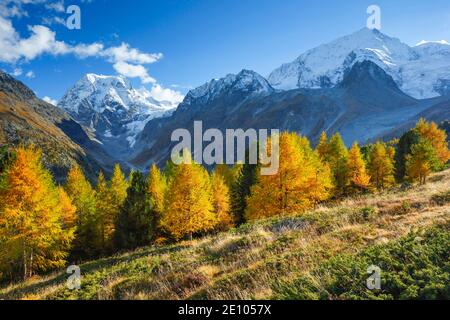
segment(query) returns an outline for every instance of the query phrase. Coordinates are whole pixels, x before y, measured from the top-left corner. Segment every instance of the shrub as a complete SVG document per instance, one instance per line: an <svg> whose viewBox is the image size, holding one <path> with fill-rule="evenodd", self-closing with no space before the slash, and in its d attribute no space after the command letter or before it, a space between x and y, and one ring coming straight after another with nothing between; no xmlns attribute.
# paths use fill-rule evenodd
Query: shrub
<svg viewBox="0 0 450 320"><path fill-rule="evenodd" d="M444 227L434 228L424 233L411 233L407 236L397 241L384 245L370 248L357 255L339 255L325 262L308 275L302 275L292 281L277 281L273 287L275 299L308 299L312 298L321 299L450 299L450 285L448 280L450 276L450 240L449 225ZM369 290L366 286L368 275L367 270L370 265L375 265L381 268L381 290Z"/></svg>

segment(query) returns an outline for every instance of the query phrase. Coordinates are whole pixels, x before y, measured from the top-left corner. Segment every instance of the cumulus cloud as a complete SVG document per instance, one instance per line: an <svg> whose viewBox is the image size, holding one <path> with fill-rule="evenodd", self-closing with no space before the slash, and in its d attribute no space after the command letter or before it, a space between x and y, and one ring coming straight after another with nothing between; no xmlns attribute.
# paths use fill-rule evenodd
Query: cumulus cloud
<svg viewBox="0 0 450 320"><path fill-rule="evenodd" d="M47 96L43 97L42 100L46 102L55 106L57 105L58 101Z"/></svg>
<svg viewBox="0 0 450 320"><path fill-rule="evenodd" d="M43 55L59 56L66 55L72 55L79 59L92 58L104 59L109 62L117 73L128 78L139 78L143 84L153 84L152 92L158 100L175 101L182 101L182 96L179 92L169 89L162 88L150 74L146 66L154 63L163 58L163 54L143 52L124 42L117 46L106 47L101 42L70 44L58 39L55 32L48 27L56 22L63 25L64 21L57 17L43 18L44 25L34 25L28 27L28 36L23 36L17 32L12 23L12 18L27 16L24 5L33 4L42 4L49 10L59 13L64 12L64 1L60 0L0 0L0 62L17 65L30 62ZM24 75L30 78L34 77L34 73L30 71ZM91 2L86 0L82 2Z"/></svg>
<svg viewBox="0 0 450 320"><path fill-rule="evenodd" d="M155 84L150 91L150 96L159 101L167 101L172 103L173 104L178 104L182 102L184 97L180 92L168 88L164 88L159 85L160 84Z"/></svg>
<svg viewBox="0 0 450 320"><path fill-rule="evenodd" d="M105 48L103 44L97 43L71 45L56 39L56 33L46 26L38 25L29 27L29 36L23 39L14 28L11 20L0 16L0 61L8 63L19 63L25 61L30 61L44 54L54 55L52 56L73 54L78 58L86 58L91 57L104 58L108 61L113 64L114 69L121 75L132 78L140 78L143 83L153 83L156 81L149 75L148 71L144 65L153 63L159 60L164 56L160 53L148 53L142 52L126 43L123 43L118 46Z"/></svg>
<svg viewBox="0 0 450 320"><path fill-rule="evenodd" d="M30 71L28 72L24 75L28 78L35 78L35 75L33 71Z"/></svg>
<svg viewBox="0 0 450 320"><path fill-rule="evenodd" d="M123 61L118 61L118 62L113 65L113 66L117 73L126 77L131 78L140 78L142 82L142 83L146 84L151 83L156 83L155 79L149 76L148 72L144 66L140 65L133 65Z"/></svg>

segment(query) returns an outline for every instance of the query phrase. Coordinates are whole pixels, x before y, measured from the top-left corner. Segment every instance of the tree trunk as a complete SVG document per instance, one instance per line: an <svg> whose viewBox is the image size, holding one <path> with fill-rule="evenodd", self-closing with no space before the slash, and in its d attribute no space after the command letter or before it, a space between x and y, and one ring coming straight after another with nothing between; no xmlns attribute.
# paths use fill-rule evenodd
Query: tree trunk
<svg viewBox="0 0 450 320"><path fill-rule="evenodd" d="M27 271L28 273L27 266L27 258L25 246L23 244L23 273L24 271L23 275L23 279L26 280L27 278Z"/></svg>
<svg viewBox="0 0 450 320"><path fill-rule="evenodd" d="M31 250L30 257L29 270L29 277L31 278L33 275L33 250Z"/></svg>

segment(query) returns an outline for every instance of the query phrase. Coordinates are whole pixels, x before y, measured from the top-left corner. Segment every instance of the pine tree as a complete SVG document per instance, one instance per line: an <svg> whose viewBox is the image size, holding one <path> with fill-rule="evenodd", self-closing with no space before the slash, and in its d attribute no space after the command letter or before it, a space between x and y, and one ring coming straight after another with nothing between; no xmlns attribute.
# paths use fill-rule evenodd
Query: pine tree
<svg viewBox="0 0 450 320"><path fill-rule="evenodd" d="M165 211L161 221L162 227L178 240L186 236L192 237L195 234L202 233L213 229L217 222L212 203L212 195L210 179L206 170L199 165L194 163L183 162L182 164L178 165L170 181L168 194L166 198Z"/></svg>
<svg viewBox="0 0 450 320"><path fill-rule="evenodd" d="M227 230L233 226L233 219L231 215L230 200L229 190L222 176L215 172L211 175L212 195L212 202L217 221L216 230L224 231Z"/></svg>
<svg viewBox="0 0 450 320"><path fill-rule="evenodd" d="M362 157L361 151L357 143L354 143L349 153L348 160L348 172L350 183L350 187L354 190L362 191L367 190L370 184L370 177L366 171L366 165Z"/></svg>
<svg viewBox="0 0 450 320"><path fill-rule="evenodd" d="M368 165L369 171L373 185L379 190L383 189L393 184L395 180L394 177L394 162L395 150L391 147L386 148L386 146L381 142L377 142L373 147L369 156L369 161Z"/></svg>
<svg viewBox="0 0 450 320"><path fill-rule="evenodd" d="M397 145L397 148L395 156L395 174L397 182L402 182L405 177L406 173L406 157L411 153L411 149L413 145L419 142L420 138L420 134L415 130L410 130L402 135Z"/></svg>
<svg viewBox="0 0 450 320"><path fill-rule="evenodd" d="M231 211L233 215L233 219L236 225L240 225L246 222L245 217L245 213L247 206L247 200L251 193L251 189L253 185L257 182L258 166L247 162L242 165L236 165L237 173L238 171L236 181L231 187L230 191L231 197Z"/></svg>
<svg viewBox="0 0 450 320"><path fill-rule="evenodd" d="M131 183L127 191L127 197L119 213L115 222L115 230L114 239L115 247L119 249L133 249L150 244L154 237L155 231L155 220L151 208L148 191L148 184L142 173L138 171L134 171L132 176Z"/></svg>
<svg viewBox="0 0 450 320"><path fill-rule="evenodd" d="M248 206L245 213L248 220L258 219L273 216L283 216L301 212L312 207L318 202L328 198L331 185L331 180L329 168L323 165L319 158L318 154L311 149L306 138L302 138L293 133L282 133L280 137L280 145L279 168L277 174L266 176L260 176L256 185L252 187L251 194L248 200Z"/></svg>
<svg viewBox="0 0 450 320"><path fill-rule="evenodd" d="M429 141L425 139L421 139L418 143L412 146L411 150L411 154L407 155L406 160L406 170L408 178L413 181L418 180L421 185L424 185L428 176L431 172L436 170L440 165L438 157L435 150L432 145Z"/></svg>
<svg viewBox="0 0 450 320"><path fill-rule="evenodd" d="M71 223L74 208L64 193L55 186L51 175L41 164L41 151L32 146L29 147L17 147L16 152L16 158L7 170L7 187L0 191L0 268L11 273L16 273L19 269L22 273L24 279L32 276L38 271L45 271L64 266L71 243L74 237L74 228Z"/></svg>
<svg viewBox="0 0 450 320"><path fill-rule="evenodd" d="M74 242L73 254L75 258L94 257L98 255L101 241L101 234L99 226L99 218L96 211L95 192L79 166L75 164L69 171L65 188L68 195L77 209L77 229L76 238Z"/></svg>

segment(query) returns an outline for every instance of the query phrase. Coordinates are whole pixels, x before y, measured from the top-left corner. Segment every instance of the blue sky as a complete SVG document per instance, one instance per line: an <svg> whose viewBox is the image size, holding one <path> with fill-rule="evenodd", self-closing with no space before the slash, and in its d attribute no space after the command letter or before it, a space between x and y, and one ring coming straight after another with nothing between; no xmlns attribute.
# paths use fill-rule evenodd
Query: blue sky
<svg viewBox="0 0 450 320"><path fill-rule="evenodd" d="M134 77L133 84L138 87L143 85L161 95L178 97L175 91L185 94L189 88L198 86L211 79L238 72L243 68L255 70L264 76L283 63L291 61L303 52L313 47L358 30L366 25L366 8L372 4L380 5L382 12L382 32L399 38L411 46L422 40L450 40L450 1L394 0L321 0L157 0L0 0L0 68L15 75L37 92L38 96L59 99L69 87L86 73L113 74L120 73ZM69 17L64 11L72 3L81 7L81 30L70 30L60 22Z"/></svg>

